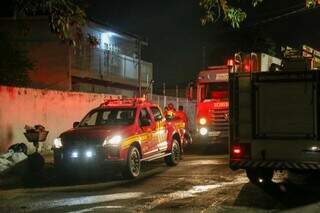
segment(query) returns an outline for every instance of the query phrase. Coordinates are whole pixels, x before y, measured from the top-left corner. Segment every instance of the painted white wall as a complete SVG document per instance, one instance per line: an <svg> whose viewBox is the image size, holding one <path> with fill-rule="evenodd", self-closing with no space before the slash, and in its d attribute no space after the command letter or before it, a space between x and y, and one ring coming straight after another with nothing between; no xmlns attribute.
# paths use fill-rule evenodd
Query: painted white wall
<svg viewBox="0 0 320 213"><path fill-rule="evenodd" d="M27 144L31 152L33 149L33 144L28 143L23 133L25 132L24 127L26 124L31 126L39 124L43 125L49 132L46 142L40 147L40 152L47 152L51 150L53 139L64 131L72 128L73 122L81 120L88 111L100 105L105 100L111 97L116 98L117 96L102 94L57 91L23 88L0 86L0 153L6 151L11 144L23 142Z"/></svg>

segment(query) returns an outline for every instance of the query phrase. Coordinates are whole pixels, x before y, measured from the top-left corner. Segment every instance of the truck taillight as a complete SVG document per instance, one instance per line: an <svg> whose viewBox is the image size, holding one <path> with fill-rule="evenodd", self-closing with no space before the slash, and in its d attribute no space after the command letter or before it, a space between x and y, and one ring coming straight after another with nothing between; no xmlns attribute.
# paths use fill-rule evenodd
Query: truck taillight
<svg viewBox="0 0 320 213"><path fill-rule="evenodd" d="M232 145L230 151L230 157L234 159L245 158L247 159L250 158L251 151L251 147L249 143L239 143L241 144Z"/></svg>
<svg viewBox="0 0 320 213"><path fill-rule="evenodd" d="M248 73L249 72L251 71L251 67L250 64L245 64L244 69L244 71Z"/></svg>
<svg viewBox="0 0 320 213"><path fill-rule="evenodd" d="M233 67L234 65L234 60L232 59L228 59L227 64L228 67Z"/></svg>
<svg viewBox="0 0 320 213"><path fill-rule="evenodd" d="M243 153L242 147L238 145L234 145L233 147L232 145L231 153L232 151L232 156L237 157L235 156L240 157L241 157Z"/></svg>

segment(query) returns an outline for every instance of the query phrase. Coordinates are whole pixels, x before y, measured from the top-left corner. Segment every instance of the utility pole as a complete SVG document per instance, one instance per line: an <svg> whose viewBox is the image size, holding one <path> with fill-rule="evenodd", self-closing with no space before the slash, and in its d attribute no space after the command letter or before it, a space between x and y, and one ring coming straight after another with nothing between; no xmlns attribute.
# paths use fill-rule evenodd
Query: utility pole
<svg viewBox="0 0 320 213"><path fill-rule="evenodd" d="M141 70L141 41L142 40L138 39L138 81L139 93L139 97L142 97L142 85Z"/></svg>
<svg viewBox="0 0 320 213"><path fill-rule="evenodd" d="M179 88L177 84L176 86L176 109L178 109L179 105Z"/></svg>
<svg viewBox="0 0 320 213"><path fill-rule="evenodd" d="M138 55L134 58L137 59L138 64L138 89L139 97L142 97L142 71L141 67L142 63L142 45L144 46L148 46L148 42L144 40L144 39L140 37L136 37L135 39L136 45L136 55Z"/></svg>
<svg viewBox="0 0 320 213"><path fill-rule="evenodd" d="M163 108L166 106L166 85L167 84L163 83L163 105L164 103Z"/></svg>

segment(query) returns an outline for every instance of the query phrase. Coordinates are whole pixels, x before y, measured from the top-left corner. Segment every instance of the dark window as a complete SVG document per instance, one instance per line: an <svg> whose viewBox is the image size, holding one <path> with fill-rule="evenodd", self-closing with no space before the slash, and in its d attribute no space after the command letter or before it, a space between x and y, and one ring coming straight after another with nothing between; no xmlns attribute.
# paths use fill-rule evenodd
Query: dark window
<svg viewBox="0 0 320 213"><path fill-rule="evenodd" d="M139 124L140 128L142 126L141 123L142 125L142 120L145 119L151 120L150 114L148 112L146 108L142 108L140 112L139 119Z"/></svg>
<svg viewBox="0 0 320 213"><path fill-rule="evenodd" d="M153 114L155 121L160 121L164 118L163 117L159 108L157 107L151 107L151 110Z"/></svg>

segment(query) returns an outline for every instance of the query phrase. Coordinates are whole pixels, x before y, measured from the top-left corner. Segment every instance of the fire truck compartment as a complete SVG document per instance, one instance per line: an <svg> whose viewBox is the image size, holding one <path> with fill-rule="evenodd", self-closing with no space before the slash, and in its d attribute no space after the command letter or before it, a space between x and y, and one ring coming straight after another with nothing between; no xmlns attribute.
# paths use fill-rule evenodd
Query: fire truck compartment
<svg viewBox="0 0 320 213"><path fill-rule="evenodd" d="M251 166L258 167L262 164L274 169L277 164L281 168L291 168L285 164L296 163L301 169L309 169L305 166L309 163L317 165L320 163L319 123L320 119L319 114L319 90L320 82L319 78L320 74L316 71L306 71L302 72L266 72L243 74L245 73L230 73L230 147L240 144L246 144L246 148L251 150L236 150L239 154L244 153L250 153L250 155L245 157L240 155L235 157L231 155L231 162L230 166L238 162L236 167L241 168L247 168ZM239 163L243 160L243 164Z"/></svg>

